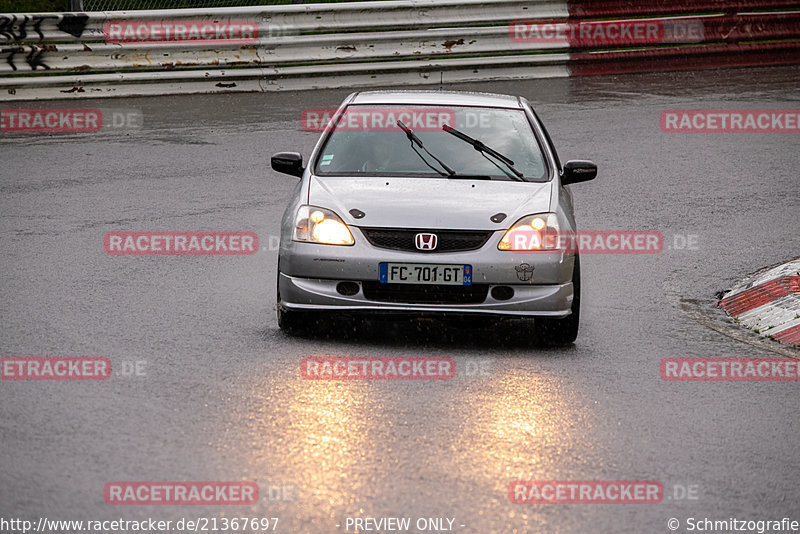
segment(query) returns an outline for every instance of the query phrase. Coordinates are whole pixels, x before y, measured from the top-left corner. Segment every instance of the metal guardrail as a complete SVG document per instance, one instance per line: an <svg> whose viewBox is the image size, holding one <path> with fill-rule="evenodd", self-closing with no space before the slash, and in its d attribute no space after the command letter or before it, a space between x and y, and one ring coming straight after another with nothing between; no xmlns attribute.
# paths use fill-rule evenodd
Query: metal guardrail
<svg viewBox="0 0 800 534"><path fill-rule="evenodd" d="M323 33L415 29L449 26L465 26L486 25L527 18L562 19L569 15L564 0L391 0L383 1L193 9L72 13L0 14L0 42L27 40L38 42L103 41L103 25L112 20L129 21L133 20L210 21L253 20L258 26L260 35L276 35L284 32L307 33Z"/></svg>
<svg viewBox="0 0 800 534"><path fill-rule="evenodd" d="M587 1L519 0L392 0L388 1L176 10L0 15L0 100L271 90L428 83L669 69L731 65L800 63L800 9L795 2L776 0L702 0L674 2L665 7L660 0L647 0L632 4L626 0ZM124 40L121 28L190 26L229 27L244 23L252 29L245 39L157 41L140 42L135 34ZM643 28L653 26L655 38L644 39L629 27Z"/></svg>

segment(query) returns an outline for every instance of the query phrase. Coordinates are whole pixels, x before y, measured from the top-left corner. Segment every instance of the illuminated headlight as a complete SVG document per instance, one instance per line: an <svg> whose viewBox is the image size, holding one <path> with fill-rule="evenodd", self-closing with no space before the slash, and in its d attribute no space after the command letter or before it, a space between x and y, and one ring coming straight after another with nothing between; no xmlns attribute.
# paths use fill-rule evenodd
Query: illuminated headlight
<svg viewBox="0 0 800 534"><path fill-rule="evenodd" d="M340 217L330 210L313 206L304 205L299 208L295 220L293 235L293 240L297 241L336 245L354 245L354 240L351 233Z"/></svg>
<svg viewBox="0 0 800 534"><path fill-rule="evenodd" d="M519 220L506 232L498 245L498 250L515 251L555 250L559 248L559 224L555 213L545 213L526 216Z"/></svg>

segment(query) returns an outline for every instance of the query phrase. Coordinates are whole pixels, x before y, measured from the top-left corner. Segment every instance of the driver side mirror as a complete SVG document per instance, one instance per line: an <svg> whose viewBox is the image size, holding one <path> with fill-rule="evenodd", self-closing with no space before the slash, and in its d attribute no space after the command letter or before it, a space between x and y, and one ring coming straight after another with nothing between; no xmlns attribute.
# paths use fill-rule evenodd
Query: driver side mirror
<svg viewBox="0 0 800 534"><path fill-rule="evenodd" d="M597 166L591 161L574 160L568 162L564 165L561 177L562 185L566 185L593 180L597 174Z"/></svg>
<svg viewBox="0 0 800 534"><path fill-rule="evenodd" d="M281 152L271 156L271 168L276 171L282 173L298 177L302 177L304 171L303 164L303 158L299 153L293 152Z"/></svg>

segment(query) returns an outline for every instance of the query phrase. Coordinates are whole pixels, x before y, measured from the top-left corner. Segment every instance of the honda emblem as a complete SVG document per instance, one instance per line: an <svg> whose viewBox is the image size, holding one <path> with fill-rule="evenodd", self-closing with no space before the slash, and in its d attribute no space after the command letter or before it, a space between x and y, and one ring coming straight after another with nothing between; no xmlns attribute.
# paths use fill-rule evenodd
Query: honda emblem
<svg viewBox="0 0 800 534"><path fill-rule="evenodd" d="M430 233L420 233L415 235L415 243L418 250L436 250L438 243L438 238L436 234Z"/></svg>

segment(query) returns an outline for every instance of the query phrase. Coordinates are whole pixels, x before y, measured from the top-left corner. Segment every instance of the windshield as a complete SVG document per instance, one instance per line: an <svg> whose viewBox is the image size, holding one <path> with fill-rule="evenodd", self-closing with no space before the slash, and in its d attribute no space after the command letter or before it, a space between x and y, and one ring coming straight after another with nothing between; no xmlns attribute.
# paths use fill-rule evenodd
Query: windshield
<svg viewBox="0 0 800 534"><path fill-rule="evenodd" d="M385 177L394 177L471 178L506 180L546 181L548 177L546 162L524 110L473 107L388 105L374 106L348 106L337 121L318 156L315 167L315 174L325 176L342 176L365 175ZM483 144L482 150L476 150L474 144L442 128L446 125ZM503 159L513 162L511 169Z"/></svg>

